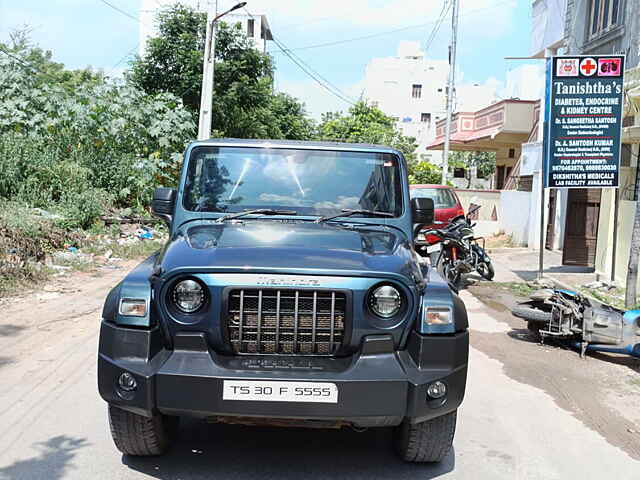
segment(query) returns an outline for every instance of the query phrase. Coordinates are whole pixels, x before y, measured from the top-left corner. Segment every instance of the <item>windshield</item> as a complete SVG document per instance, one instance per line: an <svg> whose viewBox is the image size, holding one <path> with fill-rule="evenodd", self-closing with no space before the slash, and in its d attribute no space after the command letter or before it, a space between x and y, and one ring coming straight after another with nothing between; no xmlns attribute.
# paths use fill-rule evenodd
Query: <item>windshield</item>
<svg viewBox="0 0 640 480"><path fill-rule="evenodd" d="M456 206L458 202L457 199L449 189L445 188L414 188L410 190L410 198L429 198L433 199L435 208L452 208Z"/></svg>
<svg viewBox="0 0 640 480"><path fill-rule="evenodd" d="M339 213L344 209L363 209L389 213L398 217L402 212L402 199L399 166L397 156L387 153L327 151L283 149L218 147L199 147L194 149L189 160L183 203L185 209L192 211L233 213L255 208L267 208L291 210L300 215L329 215Z"/></svg>

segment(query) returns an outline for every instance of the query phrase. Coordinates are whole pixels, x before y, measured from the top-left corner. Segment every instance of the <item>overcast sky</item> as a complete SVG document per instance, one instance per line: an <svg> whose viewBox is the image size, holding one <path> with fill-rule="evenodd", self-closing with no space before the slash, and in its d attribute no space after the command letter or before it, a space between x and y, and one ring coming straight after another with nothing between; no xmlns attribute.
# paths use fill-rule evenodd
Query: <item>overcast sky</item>
<svg viewBox="0 0 640 480"><path fill-rule="evenodd" d="M249 0L247 8L250 12L267 14L274 36L290 49L365 37L371 37L322 47L294 50L308 65L349 95L359 97L365 66L373 57L395 56L398 43L403 40L419 41L424 46L443 5L442 0ZM6 39L10 30L26 25L31 27L33 40L42 47L53 51L54 59L72 68L91 66L117 73L126 65L126 57L138 51L138 22L97 0L0 0L0 39ZM504 61L505 56L524 56L529 54L530 0L461 0L461 9L458 65L465 82L504 82L507 71L519 65L515 61ZM315 116L324 111L346 109L348 105L319 86L271 43L276 66L276 87L301 99ZM428 57L446 59L450 32L450 18L446 19L428 50ZM138 17L142 0L107 0L134 17ZM219 0L219 10L235 5L236 0Z"/></svg>

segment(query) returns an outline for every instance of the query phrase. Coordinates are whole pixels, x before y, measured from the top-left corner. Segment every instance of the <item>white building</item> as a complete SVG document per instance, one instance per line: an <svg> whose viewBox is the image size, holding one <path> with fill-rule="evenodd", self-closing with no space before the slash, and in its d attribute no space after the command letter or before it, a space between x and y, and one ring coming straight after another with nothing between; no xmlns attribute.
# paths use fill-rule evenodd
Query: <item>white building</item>
<svg viewBox="0 0 640 480"><path fill-rule="evenodd" d="M426 147L435 139L435 123L446 116L446 92L449 69L448 60L427 59L419 43L406 41L399 44L397 57L373 58L366 67L364 85L364 97L390 116L396 118L398 126L404 135L416 138L418 146L418 158L429 161L437 165L441 164L442 152L433 150L427 151ZM457 90L456 111L475 110L476 104L487 105L496 101L496 88L484 85L458 85Z"/></svg>
<svg viewBox="0 0 640 480"><path fill-rule="evenodd" d="M139 28L139 55L144 56L147 40L157 34L156 17L157 13L163 8L179 3L183 5L189 6L203 13L207 11L209 1L205 0L143 0L139 16L140 21ZM267 50L267 41L273 39L268 21L265 14L256 14L253 10L250 14L242 10L238 10L224 16L223 21L230 25L240 24L242 30L254 43L256 48L265 54Z"/></svg>

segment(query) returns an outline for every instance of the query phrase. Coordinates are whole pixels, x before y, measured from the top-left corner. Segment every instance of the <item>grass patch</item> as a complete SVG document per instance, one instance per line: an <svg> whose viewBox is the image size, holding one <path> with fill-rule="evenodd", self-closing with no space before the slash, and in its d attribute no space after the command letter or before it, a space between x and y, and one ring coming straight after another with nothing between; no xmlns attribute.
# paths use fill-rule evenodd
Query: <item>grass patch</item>
<svg viewBox="0 0 640 480"><path fill-rule="evenodd" d="M515 295L523 297L529 297L532 293L539 289L530 286L526 283L522 282L492 282L493 286L506 290L507 290Z"/></svg>
<svg viewBox="0 0 640 480"><path fill-rule="evenodd" d="M624 299L624 289L618 288L612 289L607 291L603 291L594 289L590 289L582 287L579 288L579 292L587 296L589 296L603 303L614 307L620 309L625 310Z"/></svg>
<svg viewBox="0 0 640 480"><path fill-rule="evenodd" d="M0 274L0 298L19 294L31 290L35 287L48 279L54 271L43 265L42 264L24 266L21 275L13 276Z"/></svg>
<svg viewBox="0 0 640 480"><path fill-rule="evenodd" d="M145 258L159 250L164 246L166 239L154 239L152 240L146 240L140 241L130 244L120 245L116 244L112 246L113 256L118 258L129 259L144 257Z"/></svg>

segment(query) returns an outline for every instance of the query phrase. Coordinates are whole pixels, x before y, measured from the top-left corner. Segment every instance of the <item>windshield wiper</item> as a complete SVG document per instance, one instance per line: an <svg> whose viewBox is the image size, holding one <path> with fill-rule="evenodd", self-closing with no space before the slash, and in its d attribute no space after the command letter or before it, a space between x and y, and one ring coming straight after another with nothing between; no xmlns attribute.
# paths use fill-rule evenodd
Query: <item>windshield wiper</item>
<svg viewBox="0 0 640 480"><path fill-rule="evenodd" d="M229 220L242 217L248 215L252 214L273 215L297 215L296 211L287 210L283 210L269 209L261 208L263 209L252 209L244 211L223 216L217 219L215 223L222 223Z"/></svg>
<svg viewBox="0 0 640 480"><path fill-rule="evenodd" d="M345 217L360 214L374 216L394 217L394 214L387 212L370 210L360 209L356 210L348 209L343 209L342 212L344 213L334 215L321 217L315 220L315 223L319 223L341 217Z"/></svg>

